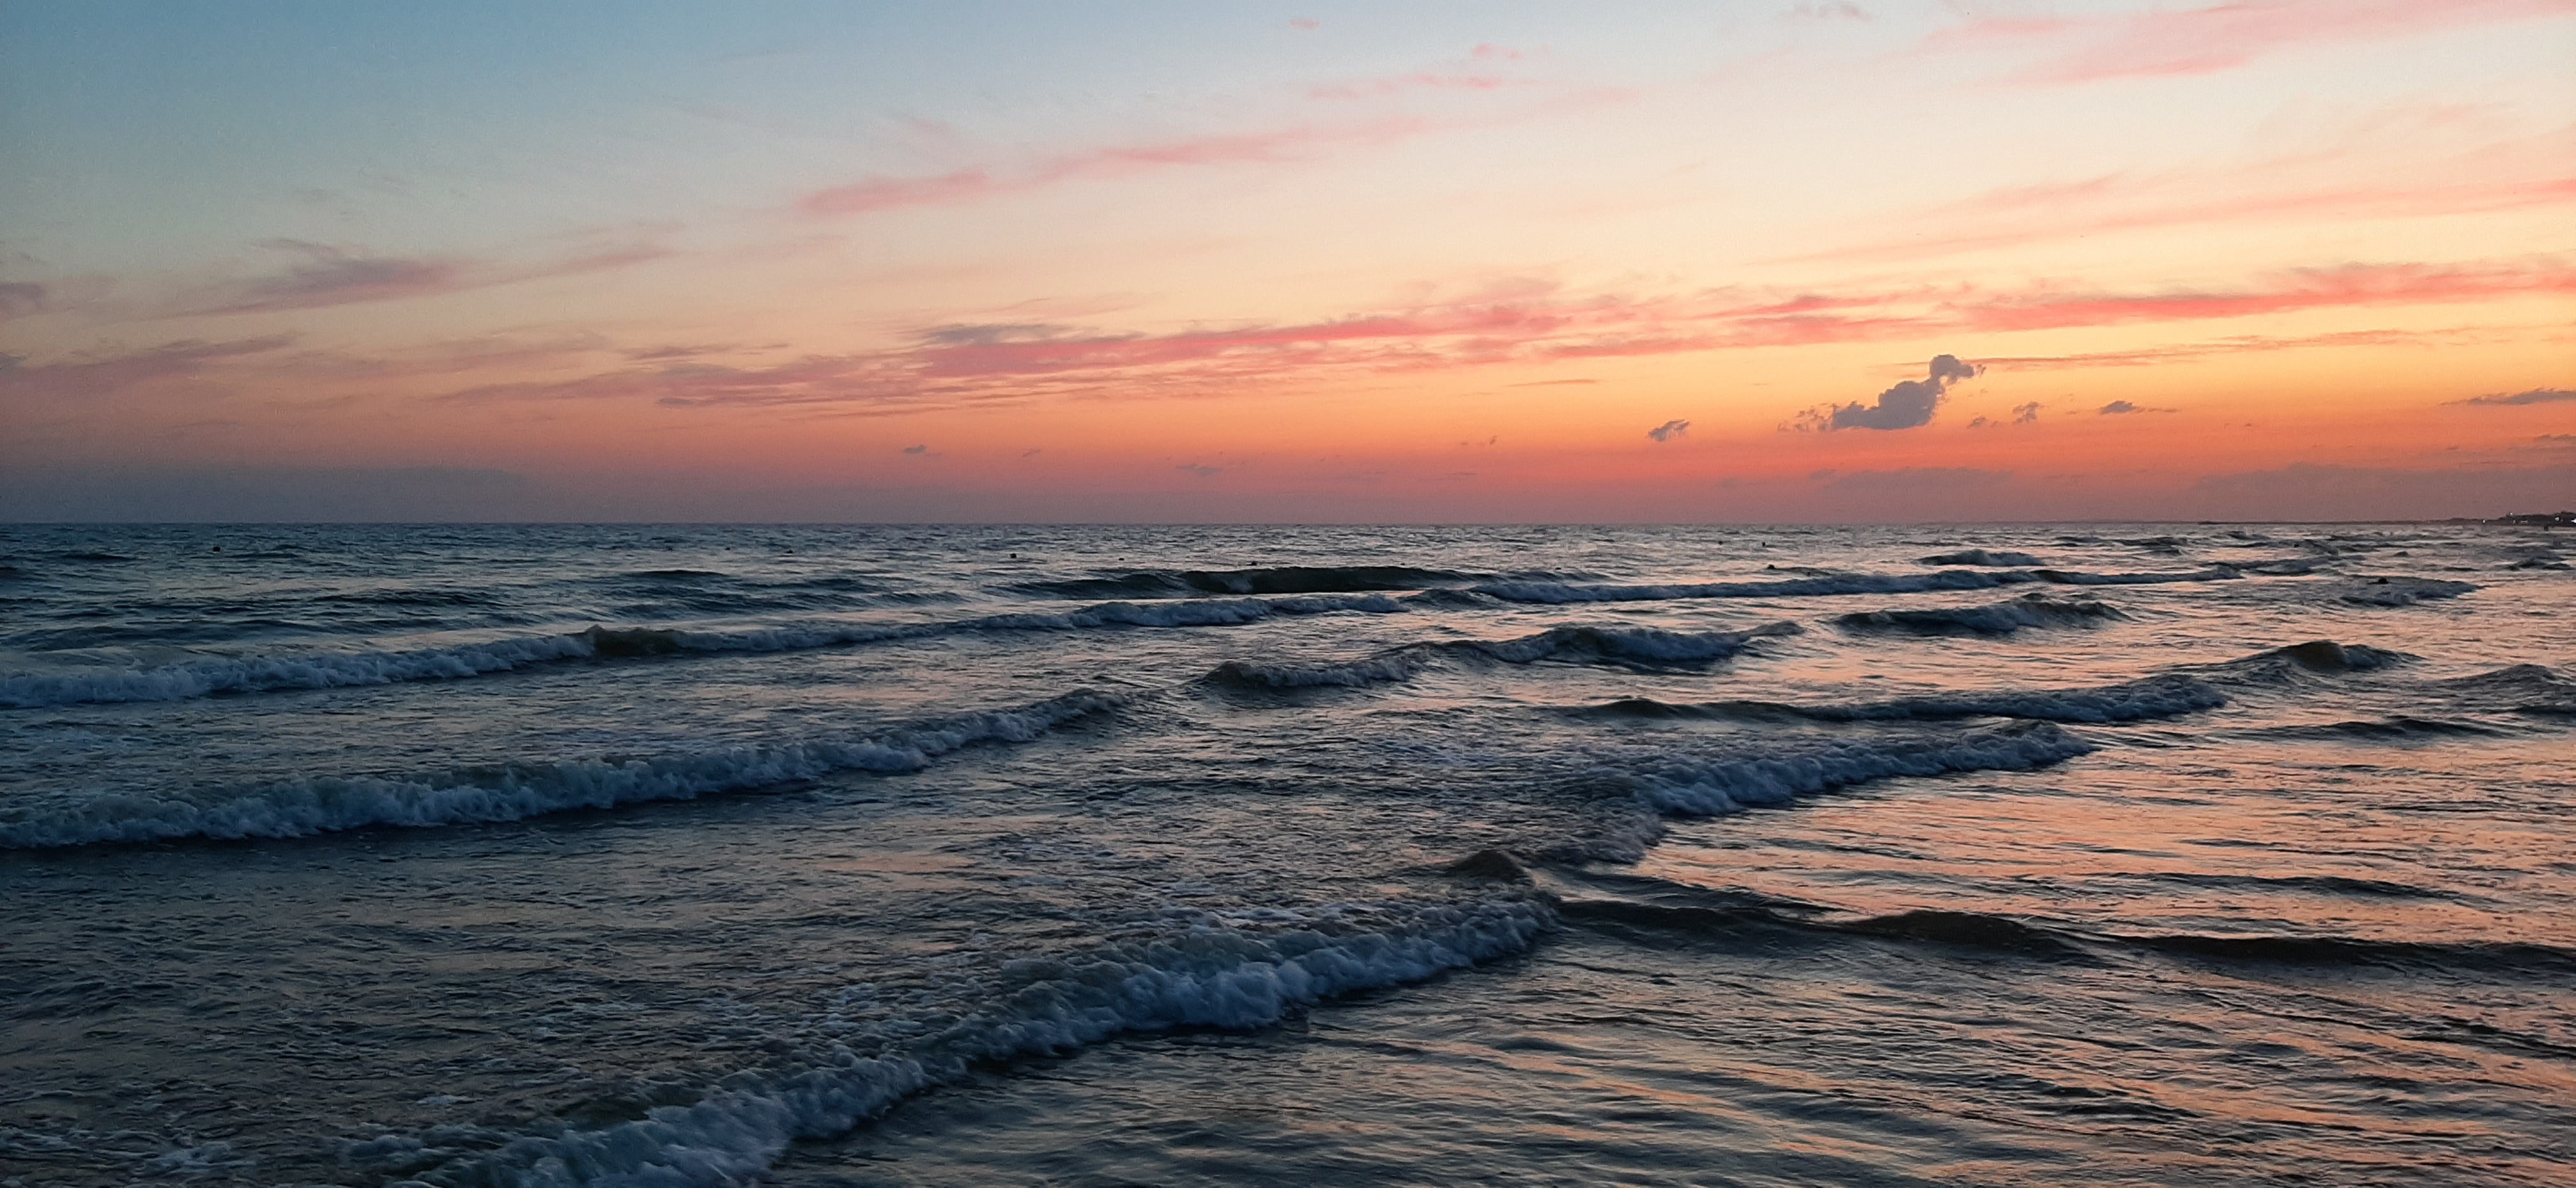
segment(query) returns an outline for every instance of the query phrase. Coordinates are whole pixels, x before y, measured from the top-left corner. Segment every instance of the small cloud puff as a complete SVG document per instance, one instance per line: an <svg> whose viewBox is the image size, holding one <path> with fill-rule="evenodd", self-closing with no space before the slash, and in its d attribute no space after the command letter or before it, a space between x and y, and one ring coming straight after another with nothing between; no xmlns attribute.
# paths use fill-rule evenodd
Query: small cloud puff
<svg viewBox="0 0 2576 1188"><path fill-rule="evenodd" d="M1967 429L1999 428L2005 425L2023 425L2035 423L2043 406L2042 402L2032 401L2013 407L2010 422L1999 422L1982 415L1976 417L1967 424Z"/></svg>
<svg viewBox="0 0 2576 1188"><path fill-rule="evenodd" d="M1678 438L1686 436L1691 424L1688 420L1674 419L1647 431L1646 436L1658 443L1666 443Z"/></svg>
<svg viewBox="0 0 2576 1188"><path fill-rule="evenodd" d="M1798 415L1796 429L1830 432L1854 428L1893 430L1916 428L1929 423L1951 384L1977 375L1980 369L1946 353L1930 360L1925 379L1902 381L1881 392L1871 404L1820 405Z"/></svg>
<svg viewBox="0 0 2576 1188"><path fill-rule="evenodd" d="M930 452L927 444L917 444L901 448L901 452L906 455L913 456L927 456Z"/></svg>
<svg viewBox="0 0 2576 1188"><path fill-rule="evenodd" d="M1181 465L1175 468L1180 471L1202 479L1212 478L1224 472L1222 467L1192 463Z"/></svg>
<svg viewBox="0 0 2576 1188"><path fill-rule="evenodd" d="M2115 400L2096 409L2096 415L2108 416L2147 413L2172 413L2175 409L2145 406L2139 405L2127 400Z"/></svg>

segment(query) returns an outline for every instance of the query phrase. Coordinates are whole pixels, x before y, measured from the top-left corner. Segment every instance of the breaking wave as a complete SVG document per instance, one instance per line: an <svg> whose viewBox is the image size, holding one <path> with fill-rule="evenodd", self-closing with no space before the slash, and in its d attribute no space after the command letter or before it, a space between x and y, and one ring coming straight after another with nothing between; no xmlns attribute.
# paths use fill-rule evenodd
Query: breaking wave
<svg viewBox="0 0 2576 1188"><path fill-rule="evenodd" d="M1352 905L1207 915L1153 939L1071 957L1012 962L997 1003L962 1018L932 1017L926 1036L871 1051L837 1042L810 1043L768 1066L727 1076L721 1089L691 1104L656 1107L643 1118L603 1127L526 1135L492 1149L434 1145L449 1138L388 1135L346 1145L342 1156L354 1164L442 1187L570 1188L575 1185L729 1185L756 1181L793 1141L844 1134L922 1090L961 1079L977 1064L1073 1051L1125 1032L1192 1027L1251 1029L1277 1023L1303 1007L1358 992L1411 983L1527 950L1554 921L1546 907L1522 899L1456 906Z"/></svg>
<svg viewBox="0 0 2576 1188"><path fill-rule="evenodd" d="M780 785L846 771L893 773L918 770L939 756L982 742L1028 742L1061 723L1123 706L1128 697L1083 690L1017 709L976 713L878 735L641 758L618 758L461 768L416 778L354 777L303 778L242 790L221 790L195 797L109 794L68 806L44 805L0 812L0 849L32 849L187 838L291 837L385 825L415 827L510 821L566 810L597 809Z"/></svg>
<svg viewBox="0 0 2576 1188"><path fill-rule="evenodd" d="M2097 747L2047 721L1935 735L1828 742L1774 755L1716 759L1674 756L1637 769L1602 773L1630 788L1641 803L1664 814L1708 816L1786 804L1801 796L1900 775L1918 777L1987 770L2031 770L2091 752Z"/></svg>

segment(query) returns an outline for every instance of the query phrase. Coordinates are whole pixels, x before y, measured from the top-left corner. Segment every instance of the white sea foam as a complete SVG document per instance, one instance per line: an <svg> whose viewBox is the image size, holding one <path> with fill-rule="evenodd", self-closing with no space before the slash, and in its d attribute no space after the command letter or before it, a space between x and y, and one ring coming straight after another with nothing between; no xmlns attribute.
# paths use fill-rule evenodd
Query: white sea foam
<svg viewBox="0 0 2576 1188"><path fill-rule="evenodd" d="M892 773L919 769L938 756L984 741L1030 741L1061 722L1122 706L1127 698L1085 690L1017 709L976 713L872 737L832 739L644 758L608 758L462 769L420 778L316 777L197 796L100 795L72 805L46 805L0 813L0 849L28 849L179 838L289 837L383 825L419 827L516 820L552 812L679 799L786 783L846 771Z"/></svg>
<svg viewBox="0 0 2576 1188"><path fill-rule="evenodd" d="M389 1135L349 1144L343 1153L352 1163L395 1167L443 1184L507 1185L516 1188L668 1188L746 1183L760 1176L793 1141L842 1134L925 1088L959 1079L976 1063L1071 1051L1121 1033L1193 1026L1245 1029L1273 1024L1299 1008L1355 992L1421 981L1448 971L1525 951L1553 921L1538 903L1508 900L1461 906L1357 907L1264 910L1259 918L1211 916L1160 939L1069 958L1016 962L1004 971L1017 984L997 1004L894 1050L863 1055L839 1044L813 1047L778 1066L725 1078L725 1089L692 1104L655 1108L644 1118L597 1129L525 1136L494 1151L442 1150L423 1138Z"/></svg>

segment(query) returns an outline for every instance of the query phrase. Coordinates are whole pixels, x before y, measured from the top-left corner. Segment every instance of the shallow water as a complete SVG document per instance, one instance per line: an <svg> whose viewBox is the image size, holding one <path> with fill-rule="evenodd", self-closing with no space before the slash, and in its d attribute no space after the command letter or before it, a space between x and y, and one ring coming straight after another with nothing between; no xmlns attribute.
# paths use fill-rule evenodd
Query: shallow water
<svg viewBox="0 0 2576 1188"><path fill-rule="evenodd" d="M2576 1159L2576 775L2576 595L2563 534L2479 525L1888 528L11 528L0 531L0 1017L0 1179L32 1184L1117 1183L2541 1183Z"/></svg>

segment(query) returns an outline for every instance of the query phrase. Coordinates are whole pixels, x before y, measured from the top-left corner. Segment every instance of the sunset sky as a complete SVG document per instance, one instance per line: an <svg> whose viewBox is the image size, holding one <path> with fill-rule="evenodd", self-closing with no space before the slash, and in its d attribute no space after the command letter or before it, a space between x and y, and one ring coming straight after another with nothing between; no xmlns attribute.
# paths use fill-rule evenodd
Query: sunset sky
<svg viewBox="0 0 2576 1188"><path fill-rule="evenodd" d="M2576 0L1655 4L5 3L0 10L0 519L1763 521L2487 516L2576 505Z"/></svg>

